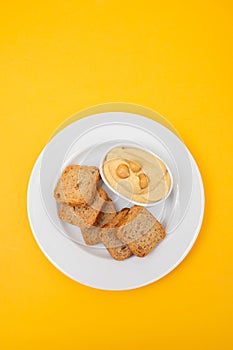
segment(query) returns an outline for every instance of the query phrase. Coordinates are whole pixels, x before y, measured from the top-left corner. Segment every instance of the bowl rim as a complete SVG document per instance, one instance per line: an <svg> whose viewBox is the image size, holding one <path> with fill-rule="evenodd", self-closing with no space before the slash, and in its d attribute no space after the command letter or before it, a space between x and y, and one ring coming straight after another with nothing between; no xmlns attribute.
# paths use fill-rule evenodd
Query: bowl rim
<svg viewBox="0 0 233 350"><path fill-rule="evenodd" d="M152 151L147 149L148 148L141 148L137 145L138 146L133 146L133 142L131 145L129 141L129 144L123 143L116 144L116 145L109 148L101 159L99 166L99 169L102 180L109 189L110 190L121 198L135 205L146 207L151 207L164 202L170 195L172 191L174 183L172 174L170 169L167 165L165 161L159 156ZM118 147L122 147L135 148L146 152L152 155L156 158L157 158L165 165L170 177L171 182L169 190L166 196L163 198L154 202L144 203L138 202L126 197L112 187L105 177L103 170L103 165L106 157L108 153L112 150Z"/></svg>

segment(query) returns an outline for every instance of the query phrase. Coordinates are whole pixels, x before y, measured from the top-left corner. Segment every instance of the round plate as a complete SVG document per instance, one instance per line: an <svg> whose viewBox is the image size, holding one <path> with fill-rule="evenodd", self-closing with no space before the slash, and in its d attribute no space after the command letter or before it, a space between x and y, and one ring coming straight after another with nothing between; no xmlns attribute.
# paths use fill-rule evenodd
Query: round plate
<svg viewBox="0 0 233 350"><path fill-rule="evenodd" d="M116 261L109 256L104 249L92 249L75 243L59 233L58 229L49 218L46 211L41 197L40 186L40 171L43 154L40 155L33 169L29 183L27 200L29 221L35 238L41 249L49 260L63 273L76 281L88 286L100 289L111 290L123 290L136 288L148 284L157 280L165 275L175 268L184 258L190 250L197 237L201 226L204 210L204 194L202 180L197 165L186 148L192 169L192 192L188 208L183 219L176 228L173 233L167 236L147 257L143 258L132 257L122 262Z"/></svg>

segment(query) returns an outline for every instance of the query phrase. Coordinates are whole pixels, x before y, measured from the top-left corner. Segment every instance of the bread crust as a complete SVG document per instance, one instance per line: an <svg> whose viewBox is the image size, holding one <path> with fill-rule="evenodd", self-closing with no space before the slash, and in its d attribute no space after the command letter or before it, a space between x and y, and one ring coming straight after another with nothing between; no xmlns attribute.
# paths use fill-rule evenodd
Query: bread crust
<svg viewBox="0 0 233 350"><path fill-rule="evenodd" d="M114 205L112 201L111 200L107 200L104 204L101 212L100 212L94 225L89 227L81 228L81 232L84 240L87 245L94 245L100 242L101 240L99 234L101 227L112 221L116 215L116 210Z"/></svg>
<svg viewBox="0 0 233 350"><path fill-rule="evenodd" d="M132 253L127 244L125 244L120 240L116 237L115 233L116 229L116 225L126 216L129 210L128 208L124 208L119 212L111 222L103 226L103 227L100 231L99 235L102 242L103 243L110 254L115 260L117 260L121 261L126 259L132 255Z"/></svg>
<svg viewBox="0 0 233 350"><path fill-rule="evenodd" d="M126 216L117 224L115 233L118 238L123 242L128 245L133 254L139 257L143 257L149 254L149 253L161 240L165 238L166 234L163 227L146 208L138 206L133 206L130 210Z"/></svg>
<svg viewBox="0 0 233 350"><path fill-rule="evenodd" d="M96 185L99 181L100 177L99 171L97 167L91 166L69 165L64 170L60 178L54 191L54 196L57 202L63 204L67 204L71 206L84 206L92 203L95 195L96 189Z"/></svg>

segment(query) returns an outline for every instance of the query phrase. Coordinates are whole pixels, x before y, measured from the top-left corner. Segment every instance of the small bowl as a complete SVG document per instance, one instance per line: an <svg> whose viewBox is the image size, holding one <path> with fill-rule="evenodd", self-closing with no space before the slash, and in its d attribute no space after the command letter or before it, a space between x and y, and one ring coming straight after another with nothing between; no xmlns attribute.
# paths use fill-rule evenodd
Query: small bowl
<svg viewBox="0 0 233 350"><path fill-rule="evenodd" d="M173 178L170 170L166 163L163 159L151 151L145 148L141 148L137 146L136 147L129 144L116 144L116 145L108 149L101 160L99 168L100 170L100 174L102 179L105 184L109 189L110 190L121 198L127 201L129 201L133 204L145 207L150 207L154 206L163 202L168 198L172 191L173 187ZM108 153L116 147L123 147L128 148L126 147L138 149L146 152L152 155L162 161L164 165L165 165L170 177L171 182L169 190L166 196L163 198L154 202L144 203L138 202L131 199L123 195L111 186L110 184L107 180L104 174L103 169L103 165L106 157Z"/></svg>

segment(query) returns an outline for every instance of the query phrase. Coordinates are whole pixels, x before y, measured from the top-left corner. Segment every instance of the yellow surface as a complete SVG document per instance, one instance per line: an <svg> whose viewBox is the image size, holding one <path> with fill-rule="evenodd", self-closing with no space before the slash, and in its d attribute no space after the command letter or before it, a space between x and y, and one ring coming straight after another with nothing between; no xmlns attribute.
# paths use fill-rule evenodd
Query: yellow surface
<svg viewBox="0 0 233 350"><path fill-rule="evenodd" d="M216 1L109 1L100 0L44 1L6 1L1 3L0 20L0 42L1 156L0 191L1 195L0 246L0 349L16 349L231 349L233 345L231 332L233 320L232 315L233 274L232 257L233 236L232 221L232 129L233 125L232 82L232 33L232 2L228 0ZM184 262L170 274L158 282L138 290L122 292L110 292L95 290L78 284L64 276L47 261L34 240L27 220L26 205L26 193L29 176L36 158L57 126L66 118L77 111L95 104L112 101L120 101L138 103L159 111L173 123L194 155L200 167L205 185L206 207L204 222L196 244Z"/></svg>

